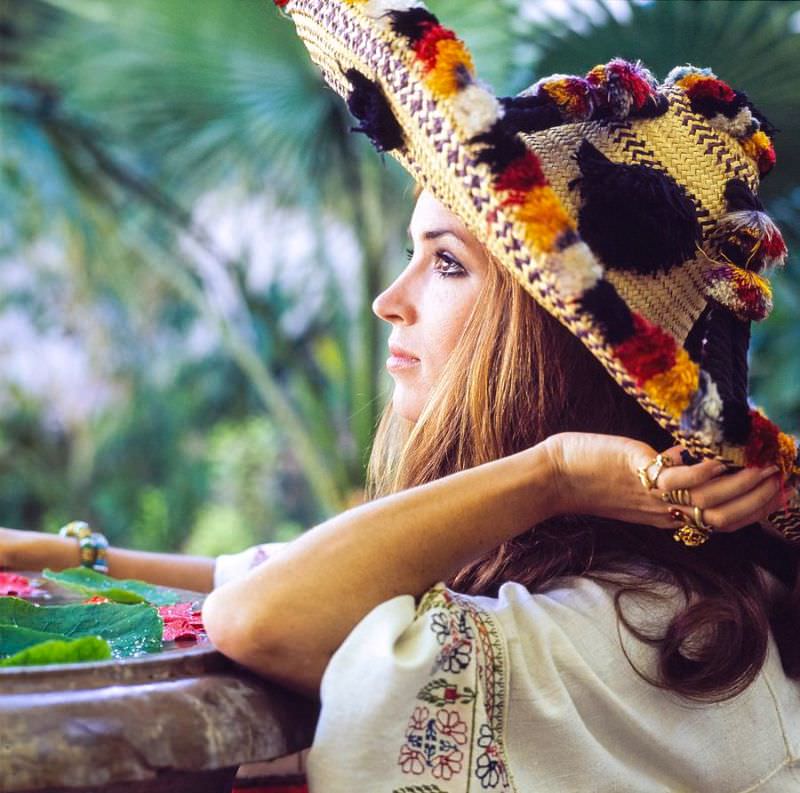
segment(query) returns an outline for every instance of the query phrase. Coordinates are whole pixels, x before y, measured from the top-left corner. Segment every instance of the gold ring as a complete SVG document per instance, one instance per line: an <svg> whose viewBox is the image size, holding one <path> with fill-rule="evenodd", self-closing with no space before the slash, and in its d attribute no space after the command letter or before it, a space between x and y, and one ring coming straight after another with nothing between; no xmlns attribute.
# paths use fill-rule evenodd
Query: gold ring
<svg viewBox="0 0 800 793"><path fill-rule="evenodd" d="M683 544L688 547L698 547L706 542L711 535L712 529L706 529L688 524L681 527L673 533L673 539Z"/></svg>
<svg viewBox="0 0 800 793"><path fill-rule="evenodd" d="M711 532L714 528L710 525L705 523L703 516L703 511L699 506L694 506L693 511L693 518L692 525L696 528L700 530Z"/></svg>
<svg viewBox="0 0 800 793"><path fill-rule="evenodd" d="M677 490L665 491L661 497L663 501L670 504L682 506L692 506L691 499L691 492L687 489L679 489Z"/></svg>
<svg viewBox="0 0 800 793"><path fill-rule="evenodd" d="M648 491L654 489L657 485L657 480L663 468L672 466L671 459L663 454L658 454L654 459L641 468L637 469L637 473L642 484ZM655 473L650 477L649 469L655 465Z"/></svg>

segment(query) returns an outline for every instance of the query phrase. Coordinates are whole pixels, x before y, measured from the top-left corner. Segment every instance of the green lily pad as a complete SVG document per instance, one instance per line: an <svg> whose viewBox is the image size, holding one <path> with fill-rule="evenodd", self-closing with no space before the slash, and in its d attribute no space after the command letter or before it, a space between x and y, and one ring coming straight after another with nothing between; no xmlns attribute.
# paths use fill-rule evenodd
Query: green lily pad
<svg viewBox="0 0 800 793"><path fill-rule="evenodd" d="M0 657L14 654L24 648L19 644L32 637L31 632L50 634L46 638L50 640L65 640L90 636L102 638L108 642L112 657L121 658L159 651L162 646L163 623L155 608L145 604L125 605L114 603L91 605L78 604L55 606L39 606L15 597L0 597L0 628L22 628L26 633L21 634L6 630L0 633ZM3 637L8 641L8 646L3 643Z"/></svg>
<svg viewBox="0 0 800 793"><path fill-rule="evenodd" d="M104 660L111 658L111 650L108 642L99 637L93 636L81 637L83 638L65 640L53 639L35 644L8 657L0 660L0 667L43 665L61 663L74 663ZM28 633L38 633L33 630Z"/></svg>
<svg viewBox="0 0 800 793"><path fill-rule="evenodd" d="M47 569L43 570L43 577L60 585L80 592L88 597L102 596L119 603L149 603L157 606L174 605L180 601L180 595L174 591L133 579L123 580L112 578L85 567L76 567L57 572Z"/></svg>

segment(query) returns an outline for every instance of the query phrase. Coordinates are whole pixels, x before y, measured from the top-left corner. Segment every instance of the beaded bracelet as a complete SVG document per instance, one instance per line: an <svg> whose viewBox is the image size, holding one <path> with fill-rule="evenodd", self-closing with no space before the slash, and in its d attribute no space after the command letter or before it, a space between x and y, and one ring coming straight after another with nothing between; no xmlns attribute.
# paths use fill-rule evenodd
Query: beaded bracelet
<svg viewBox="0 0 800 793"><path fill-rule="evenodd" d="M73 521L63 526L59 531L59 536L77 538L80 551L80 565L104 574L108 574L107 550L109 545L107 539L102 533L93 531L89 524L83 521Z"/></svg>

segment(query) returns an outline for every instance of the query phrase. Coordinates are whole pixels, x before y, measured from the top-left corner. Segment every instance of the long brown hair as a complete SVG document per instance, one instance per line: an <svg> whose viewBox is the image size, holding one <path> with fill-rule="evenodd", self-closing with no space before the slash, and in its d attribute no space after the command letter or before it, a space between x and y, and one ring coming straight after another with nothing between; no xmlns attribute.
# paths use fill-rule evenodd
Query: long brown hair
<svg viewBox="0 0 800 793"><path fill-rule="evenodd" d="M559 576L580 575L615 584L615 603L620 622L638 638L658 648L659 664L656 677L641 675L651 683L694 699L720 701L740 693L757 675L766 657L770 627L776 640L786 673L800 678L800 552L778 539L770 539L757 526L718 536L704 547L689 550L673 541L670 532L651 527L570 514L533 526L458 572L447 585L470 594L495 595L503 582L514 581L541 592ZM521 451L561 431L588 431L633 437L662 450L674 442L632 398L622 391L583 344L538 305L498 263L494 262L461 338L417 421L412 423L393 413L390 403L381 416L368 467L367 497L374 498L417 485ZM664 583L677 586L685 597L685 606L676 613L662 635L652 635L630 623L623 611L624 597L630 594L651 598ZM776 588L762 572L768 568L781 582Z"/></svg>

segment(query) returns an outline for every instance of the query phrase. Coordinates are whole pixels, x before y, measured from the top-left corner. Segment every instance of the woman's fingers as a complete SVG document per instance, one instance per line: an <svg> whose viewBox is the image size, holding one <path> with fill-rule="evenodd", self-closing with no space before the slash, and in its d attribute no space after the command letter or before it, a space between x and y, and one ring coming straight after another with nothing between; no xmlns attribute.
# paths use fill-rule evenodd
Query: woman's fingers
<svg viewBox="0 0 800 793"><path fill-rule="evenodd" d="M660 497L661 492L673 490L686 489L690 490L699 487L726 472L727 468L722 464L714 460L705 460L695 465L688 466L680 464L663 469L657 480L657 490L652 491L653 495Z"/></svg>
<svg viewBox="0 0 800 793"><path fill-rule="evenodd" d="M772 475L759 483L748 491L711 508L701 508L704 522L711 525L715 530L724 532L733 531L744 526L762 520L774 509L773 505L776 500L780 498L781 482L779 476ZM692 509L681 507L681 511L688 516Z"/></svg>
<svg viewBox="0 0 800 793"><path fill-rule="evenodd" d="M775 465L764 469L748 468L718 476L694 487L682 486L689 491L692 506L698 506L703 509L708 509L725 503L748 493L768 478L775 475L779 470Z"/></svg>

